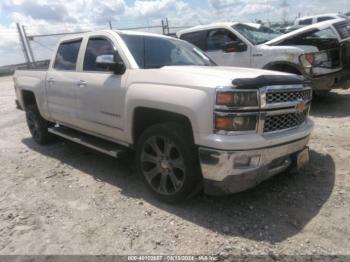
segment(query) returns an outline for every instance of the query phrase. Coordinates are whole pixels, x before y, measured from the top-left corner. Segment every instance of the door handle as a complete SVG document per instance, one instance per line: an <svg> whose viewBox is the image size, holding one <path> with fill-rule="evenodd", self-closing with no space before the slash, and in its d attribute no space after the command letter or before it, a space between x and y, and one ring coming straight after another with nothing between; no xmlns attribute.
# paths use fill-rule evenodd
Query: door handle
<svg viewBox="0 0 350 262"><path fill-rule="evenodd" d="M83 80L79 80L81 81L78 81L77 85L80 87L86 87L87 86L87 82Z"/></svg>
<svg viewBox="0 0 350 262"><path fill-rule="evenodd" d="M50 78L46 81L50 84L53 84L55 82L53 78Z"/></svg>

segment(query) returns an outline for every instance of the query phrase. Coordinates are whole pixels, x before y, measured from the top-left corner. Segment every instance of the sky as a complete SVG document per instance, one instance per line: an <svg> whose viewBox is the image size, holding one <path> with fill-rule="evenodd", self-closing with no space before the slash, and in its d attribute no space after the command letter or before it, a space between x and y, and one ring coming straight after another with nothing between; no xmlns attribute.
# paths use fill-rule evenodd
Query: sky
<svg viewBox="0 0 350 262"><path fill-rule="evenodd" d="M280 21L284 18L281 5L284 0L160 0L0 0L0 66L24 62L24 58L16 28L16 22L23 24L29 35L87 30L106 29L110 20L114 28L120 28L153 25L159 25L162 18L168 18L170 26L191 26L221 21L253 21L257 19L265 21ZM288 5L285 19L292 21L300 14L307 15L334 12L350 12L350 0L286 0ZM31 44L34 51L34 55L37 60L48 58L58 40L58 37L34 38Z"/></svg>

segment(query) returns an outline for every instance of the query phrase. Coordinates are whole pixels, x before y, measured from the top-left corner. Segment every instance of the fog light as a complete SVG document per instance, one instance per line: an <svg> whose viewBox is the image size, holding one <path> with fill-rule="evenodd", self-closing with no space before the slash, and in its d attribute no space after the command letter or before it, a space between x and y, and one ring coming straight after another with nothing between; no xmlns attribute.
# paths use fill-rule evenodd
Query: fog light
<svg viewBox="0 0 350 262"><path fill-rule="evenodd" d="M237 156L234 160L234 168L238 169L247 168L251 168L258 167L260 162L260 155L254 156L240 155L242 156Z"/></svg>
<svg viewBox="0 0 350 262"><path fill-rule="evenodd" d="M244 155L243 156L239 156L235 158L234 163L234 167L237 168L245 168L249 167L251 159L251 157Z"/></svg>

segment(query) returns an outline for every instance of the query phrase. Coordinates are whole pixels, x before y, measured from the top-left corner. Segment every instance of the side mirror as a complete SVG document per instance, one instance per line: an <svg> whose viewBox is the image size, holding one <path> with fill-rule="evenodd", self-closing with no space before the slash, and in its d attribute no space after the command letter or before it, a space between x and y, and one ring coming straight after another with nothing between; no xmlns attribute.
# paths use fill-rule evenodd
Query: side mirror
<svg viewBox="0 0 350 262"><path fill-rule="evenodd" d="M113 71L116 74L121 75L125 73L126 68L123 62L116 62L115 59L115 55L111 54L106 54L108 55L100 55L96 57L96 66L99 68L104 69L109 71Z"/></svg>
<svg viewBox="0 0 350 262"><path fill-rule="evenodd" d="M246 44L240 41L234 41L227 43L223 49L223 50L225 53L238 52L244 52L248 49Z"/></svg>

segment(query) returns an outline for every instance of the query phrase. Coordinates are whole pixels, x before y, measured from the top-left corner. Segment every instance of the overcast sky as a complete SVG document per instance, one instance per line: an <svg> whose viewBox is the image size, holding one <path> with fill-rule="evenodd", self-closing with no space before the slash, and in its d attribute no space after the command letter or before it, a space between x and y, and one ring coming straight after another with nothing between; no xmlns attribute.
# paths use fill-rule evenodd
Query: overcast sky
<svg viewBox="0 0 350 262"><path fill-rule="evenodd" d="M15 23L19 22L26 26L26 30L30 34L64 32L78 30L107 29L108 20L111 20L114 27L119 28L160 24L161 18L167 17L171 26L178 26L195 25L218 21L253 21L257 19L273 21L282 20L282 10L281 6L282 0L177 0L68 0L0 0L0 65L19 63L25 61L18 40ZM350 12L350 0L287 0L288 7L287 20L294 20L299 12L303 15L316 14L328 12ZM39 38L32 44L36 59L46 59L58 38Z"/></svg>

